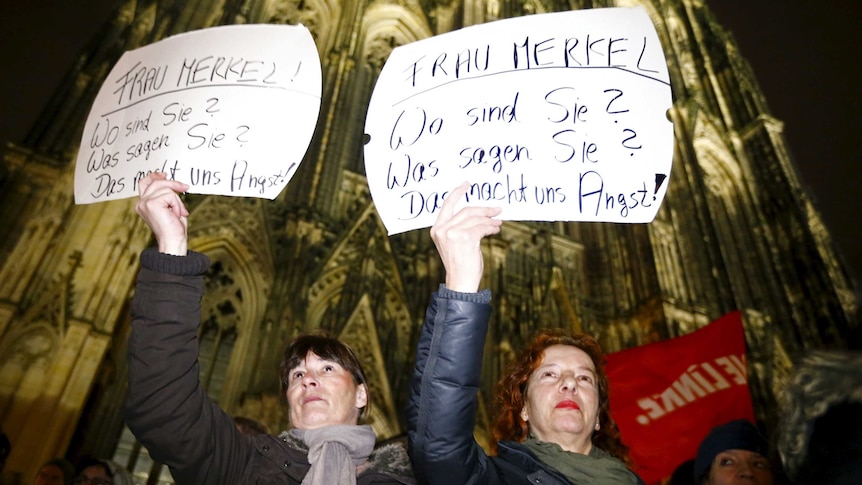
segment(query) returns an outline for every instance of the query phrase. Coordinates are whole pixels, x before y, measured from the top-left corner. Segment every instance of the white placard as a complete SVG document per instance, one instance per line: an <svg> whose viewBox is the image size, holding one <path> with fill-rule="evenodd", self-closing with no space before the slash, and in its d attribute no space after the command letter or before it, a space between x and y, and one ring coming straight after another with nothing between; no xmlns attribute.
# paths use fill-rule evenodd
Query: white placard
<svg viewBox="0 0 862 485"><path fill-rule="evenodd" d="M463 181L471 182L466 204L503 206L503 220L648 222L654 219L665 193L673 155L673 127L666 114L672 103L668 71L656 30L642 7L593 9L526 16L474 26L395 48L382 70L371 99L365 127L369 140L364 149L366 175L376 207L390 235L432 225L445 194Z"/></svg>
<svg viewBox="0 0 862 485"><path fill-rule="evenodd" d="M76 164L75 199L78 205L137 196L137 181L153 171L163 171L171 178L191 185L189 192L275 199L294 174L309 145L318 117L321 99L321 69L317 50L309 31L303 26L271 25L234 25L206 29L174 36L124 54L110 72L97 95L86 123Z"/></svg>

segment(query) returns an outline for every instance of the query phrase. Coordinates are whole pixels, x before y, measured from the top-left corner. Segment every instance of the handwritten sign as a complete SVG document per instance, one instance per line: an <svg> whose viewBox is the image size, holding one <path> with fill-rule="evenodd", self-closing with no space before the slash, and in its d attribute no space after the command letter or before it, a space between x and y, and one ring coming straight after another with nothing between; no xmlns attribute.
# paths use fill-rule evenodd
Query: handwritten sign
<svg viewBox="0 0 862 485"><path fill-rule="evenodd" d="M536 15L490 22L394 48L381 73L371 99L365 129L369 140L364 149L366 173L375 205L390 234L431 226L447 192L465 180L471 183L465 204L503 206L503 220L649 222L654 218L665 194L673 154L673 128L666 114L672 103L669 78L663 52L653 25L642 8L606 8Z"/></svg>
<svg viewBox="0 0 862 485"><path fill-rule="evenodd" d="M155 170L191 186L190 192L275 199L294 174L309 145L319 113L321 97L321 70L318 54L309 31L303 26L269 25L237 25L211 28L174 36L124 54L110 72L95 99L83 133L76 164L75 199L78 205L137 196L138 181Z"/></svg>

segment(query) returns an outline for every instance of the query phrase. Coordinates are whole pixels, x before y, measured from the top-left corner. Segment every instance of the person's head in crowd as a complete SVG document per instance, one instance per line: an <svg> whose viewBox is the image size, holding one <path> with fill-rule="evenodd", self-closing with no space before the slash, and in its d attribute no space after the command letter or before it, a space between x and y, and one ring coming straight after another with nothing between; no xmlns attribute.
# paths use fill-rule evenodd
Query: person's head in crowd
<svg viewBox="0 0 862 485"><path fill-rule="evenodd" d="M245 434L251 435L270 434L265 424L251 418L243 416L234 416L234 421L238 430Z"/></svg>
<svg viewBox="0 0 862 485"><path fill-rule="evenodd" d="M11 452L11 443L6 433L0 430L0 472L2 472L4 468L6 460Z"/></svg>
<svg viewBox="0 0 862 485"><path fill-rule="evenodd" d="M824 413L813 421L805 460L794 476L794 483L801 485L862 485L862 401L845 401L830 406Z"/></svg>
<svg viewBox="0 0 862 485"><path fill-rule="evenodd" d="M306 334L298 337L286 347L280 369L281 383L288 401L289 415L292 427L300 429L314 429L331 425L356 425L365 412L369 399L366 377L358 358L351 348L336 338L321 334Z"/></svg>
<svg viewBox="0 0 862 485"><path fill-rule="evenodd" d="M692 477L697 485L732 485L737 484L772 485L774 481L773 469L768 458L768 442L754 425L747 420L739 419L714 427L700 444L694 463Z"/></svg>
<svg viewBox="0 0 862 485"><path fill-rule="evenodd" d="M621 442L619 429L611 417L608 397L609 386L604 367L604 355L598 342L589 335L572 333L559 329L546 329L539 332L525 349L509 363L498 385L497 396L498 411L493 429L494 441L508 440L522 442L530 436L542 442L555 443L565 450L587 454L593 445L629 464L628 448Z"/></svg>
<svg viewBox="0 0 862 485"><path fill-rule="evenodd" d="M113 474L109 465L104 461L91 457L83 457L77 465L75 477L72 482L75 485L113 485Z"/></svg>
<svg viewBox="0 0 862 485"><path fill-rule="evenodd" d="M68 461L62 458L55 458L48 461L41 466L34 477L33 485L71 485L74 474L74 466Z"/></svg>
<svg viewBox="0 0 862 485"><path fill-rule="evenodd" d="M813 351L804 355L795 365L795 371L781 397L782 407L777 446L787 476L796 484L848 485L862 483L862 371L862 356L859 352L837 351Z"/></svg>

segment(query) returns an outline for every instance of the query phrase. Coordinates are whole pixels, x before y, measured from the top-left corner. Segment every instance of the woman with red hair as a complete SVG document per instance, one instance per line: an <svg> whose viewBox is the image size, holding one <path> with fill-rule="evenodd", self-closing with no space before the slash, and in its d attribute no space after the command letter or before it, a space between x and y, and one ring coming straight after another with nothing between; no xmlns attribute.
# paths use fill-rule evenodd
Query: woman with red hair
<svg viewBox="0 0 862 485"><path fill-rule="evenodd" d="M602 349L592 337L558 330L543 330L510 364L498 386L497 399L498 413L494 423L495 456L487 456L473 438L475 419L475 400L479 385L482 356L490 314L490 290L478 291L484 267L480 245L483 238L499 232L501 221L493 218L500 213L500 208L468 207L456 212L454 206L466 194L466 184L450 192L430 232L446 270L445 284L432 296L418 345L410 399L407 410L410 455L416 475L423 483L475 484L541 483L546 484L635 484L644 483L628 467L627 449L620 440L619 430L609 414L608 383L604 370Z"/></svg>

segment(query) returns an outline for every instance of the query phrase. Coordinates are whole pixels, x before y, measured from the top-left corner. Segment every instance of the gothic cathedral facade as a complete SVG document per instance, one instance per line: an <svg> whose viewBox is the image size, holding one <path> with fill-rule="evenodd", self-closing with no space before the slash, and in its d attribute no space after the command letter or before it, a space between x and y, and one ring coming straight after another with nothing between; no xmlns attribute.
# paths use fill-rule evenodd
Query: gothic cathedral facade
<svg viewBox="0 0 862 485"><path fill-rule="evenodd" d="M72 69L23 143L6 145L0 178L0 424L15 444L6 469L30 475L47 458L81 450L132 465L137 477L163 475L125 430L120 412L125 391L125 344L129 331L129 307L141 251L151 243L149 230L133 210L134 199L79 206L73 202L74 161L89 108L110 68L123 52L175 34L218 25L245 23L305 24L314 36L323 68L323 96L318 126L301 168L277 200L190 196L190 246L212 258L201 330L202 382L228 412L253 417L278 430L286 426L276 372L283 345L299 332L323 329L346 340L363 356L375 399L370 420L380 439L402 435L413 352L428 296L443 278L441 265L426 230L388 237L369 195L363 164L363 122L375 81L390 51L397 45L496 19L562 10L643 5L657 28L671 74L674 102L669 114L675 129L673 170L664 204L652 224L508 222L486 246L486 286L494 291L494 311L485 357L476 437L486 441L491 390L507 357L540 326L579 328L596 336L608 352L686 334L735 309L744 318L751 390L759 418L774 425L768 412L796 354L808 348L842 348L855 328L856 301L850 279L834 254L830 237L794 169L780 121L771 116L751 70L734 43L700 0L125 0Z"/></svg>

